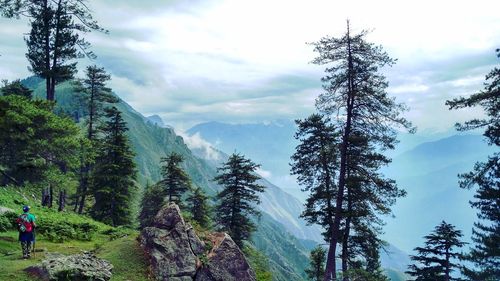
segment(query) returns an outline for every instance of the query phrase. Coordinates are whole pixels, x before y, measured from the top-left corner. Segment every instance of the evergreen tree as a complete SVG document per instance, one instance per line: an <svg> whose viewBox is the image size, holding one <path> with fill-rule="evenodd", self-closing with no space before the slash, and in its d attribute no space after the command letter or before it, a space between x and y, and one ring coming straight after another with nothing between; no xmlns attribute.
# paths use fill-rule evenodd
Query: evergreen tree
<svg viewBox="0 0 500 281"><path fill-rule="evenodd" d="M4 96L13 95L17 95L22 96L31 100L33 91L23 85L19 79L10 83L6 80L3 81L4 86L0 89L0 93Z"/></svg>
<svg viewBox="0 0 500 281"><path fill-rule="evenodd" d="M118 102L118 100L112 93L110 88L106 87L106 82L110 80L110 76L105 72L104 68L100 68L94 65L95 66L88 66L86 70L86 77L77 83L77 91L81 93L79 97L81 103L85 108L88 114L87 125L87 137L91 144L96 140L96 126L102 118L104 114L104 104ZM90 172L92 168L91 163L82 161L79 178L79 185L76 198L76 207L79 213L82 213L84 208L88 191L88 187L91 183Z"/></svg>
<svg viewBox="0 0 500 281"><path fill-rule="evenodd" d="M76 168L78 162L79 130L72 120L55 115L52 111L54 104L50 102L39 100L31 100L19 95L0 96L0 133L0 170L1 174L0 184L14 183L19 185L24 182L43 183L48 184L53 181L60 182L60 177Z"/></svg>
<svg viewBox="0 0 500 281"><path fill-rule="evenodd" d="M341 142L339 152L339 166L335 210L326 267L324 280L336 280L336 269L335 260L337 243L341 240L341 222L344 217L343 212L347 179L350 138L353 133L360 132L367 137L371 147L378 150L393 149L396 141L396 128L401 127L410 129L411 125L408 121L400 117L400 113L407 109L402 105L396 103L394 99L387 96L386 89L388 85L383 75L379 73L380 67L391 66L394 62L381 48L365 41L366 31L354 35L350 34L350 27L348 22L346 34L340 38L326 37L313 44L319 56L312 62L318 64L329 64L325 71L327 75L322 79L325 92L319 96L316 102L317 108L322 112L336 115L335 122L337 127L341 133Z"/></svg>
<svg viewBox="0 0 500 281"><path fill-rule="evenodd" d="M169 156L161 158L161 163L163 163L161 170L161 172L163 179L157 183L160 187L164 189L167 197L168 202L174 202L179 205L182 205L181 199L183 194L189 190L191 186L191 181L188 175L180 166L183 161L183 156L177 153L173 152Z"/></svg>
<svg viewBox="0 0 500 281"><path fill-rule="evenodd" d="M309 280L318 281L319 281L323 280L325 269L326 251L323 247L319 246L315 247L310 253L310 265L305 271Z"/></svg>
<svg viewBox="0 0 500 281"><path fill-rule="evenodd" d="M436 226L434 232L424 237L426 240L424 247L418 247L414 249L418 254L410 256L415 263L409 266L406 273L415 278L415 281L441 281L462 280L451 275L454 270L459 268L459 265L453 262L460 257L460 253L456 252L456 248L462 247L464 243L460 241L462 235L460 230L456 230L454 226L443 221L440 225Z"/></svg>
<svg viewBox="0 0 500 281"><path fill-rule="evenodd" d="M208 203L209 198L203 191L199 186L192 191L194 192L187 197L188 207L193 219L194 220L199 223L201 227L208 228L210 221L210 207Z"/></svg>
<svg viewBox="0 0 500 281"><path fill-rule="evenodd" d="M100 145L97 156L93 173L93 188L92 192L95 200L95 203L91 210L91 215L96 219L114 226L131 224L131 205L135 187L136 171L134 160L134 155L130 147L129 142L125 133L128 129L118 109L112 107L105 110L107 120L103 125L101 129L104 136L100 141Z"/></svg>
<svg viewBox="0 0 500 281"><path fill-rule="evenodd" d="M143 197L141 201L141 207L139 215L139 221L141 229L147 227L152 226L155 217L165 203L166 193L164 189L157 184L153 185L148 184L145 189Z"/></svg>
<svg viewBox="0 0 500 281"><path fill-rule="evenodd" d="M259 204L260 200L258 194L264 191L265 187L255 182L261 178L254 173L256 169L261 166L254 163L250 160L239 154L233 153L225 163L218 170L218 174L214 180L219 184L223 186L223 190L217 194L218 203L216 206L216 215L215 220L222 230L228 232L237 245L242 248L244 240L248 240L251 234L256 228L255 224L250 220L250 216L258 216L259 212L255 208L254 204Z"/></svg>
<svg viewBox="0 0 500 281"><path fill-rule="evenodd" d="M295 120L298 127L295 137L301 143L296 147L296 151L292 157L291 170L291 175L297 175L297 181L303 187L302 191L309 191L309 196L306 201L304 210L301 215L308 223L321 225L325 230L324 234L325 240L329 240L332 227L335 208L335 195L337 191L337 187L335 183L335 178L338 161L338 134L333 126L327 123L330 121L319 114L314 114L303 120Z"/></svg>
<svg viewBox="0 0 500 281"><path fill-rule="evenodd" d="M500 280L500 157L500 153L496 152L485 162L479 162L475 164L473 171L460 175L460 187L467 188L478 187L471 206L479 210L478 217L479 221L474 224L472 241L474 245L466 259L474 264L474 268L464 269L464 274L471 280L477 281L482 280L487 281ZM489 145L500 146L500 68L496 67L486 76L485 88L481 91L466 98L462 97L446 102L450 109L456 109L481 106L485 112L488 119L474 119L455 126L460 131L473 130L479 128L486 128L484 133ZM500 59L500 49L496 49L497 55Z"/></svg>
<svg viewBox="0 0 500 281"><path fill-rule="evenodd" d="M0 0L0 12L7 18L26 16L30 19L31 31L25 39L28 48L27 57L31 65L30 70L36 75L46 80L46 92L47 100L55 100L55 86L59 83L71 79L76 72L76 64L75 59L85 56L95 58L94 54L88 50L90 44L82 38L82 34L95 30L104 31L93 18L85 0L59 0L55 1L43 0Z"/></svg>

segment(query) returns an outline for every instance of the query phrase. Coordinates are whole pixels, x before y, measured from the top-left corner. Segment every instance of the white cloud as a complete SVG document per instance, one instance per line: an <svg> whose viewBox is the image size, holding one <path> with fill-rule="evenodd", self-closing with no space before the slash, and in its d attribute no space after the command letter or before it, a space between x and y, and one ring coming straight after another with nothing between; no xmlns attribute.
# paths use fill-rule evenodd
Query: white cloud
<svg viewBox="0 0 500 281"><path fill-rule="evenodd" d="M272 175L271 171L268 171L263 169L259 167L259 168L256 169L256 173L263 177L264 178L269 179L267 180L271 179Z"/></svg>
<svg viewBox="0 0 500 281"><path fill-rule="evenodd" d="M220 153L216 150L213 147L209 142L203 139L199 133L197 133L191 136L183 132L176 131L176 134L181 136L188 147L189 149L194 150L202 151L203 153L203 158L207 160L211 160L216 161L221 160Z"/></svg>

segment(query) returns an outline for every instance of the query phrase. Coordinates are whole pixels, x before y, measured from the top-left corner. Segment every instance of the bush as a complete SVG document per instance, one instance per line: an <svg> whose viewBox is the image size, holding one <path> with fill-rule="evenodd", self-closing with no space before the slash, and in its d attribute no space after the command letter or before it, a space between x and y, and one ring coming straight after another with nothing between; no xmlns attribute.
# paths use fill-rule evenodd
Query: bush
<svg viewBox="0 0 500 281"><path fill-rule="evenodd" d="M60 243L69 240L74 240L91 241L98 228L96 225L86 222L79 223L75 223L63 221L52 220L48 220L40 224L37 228L38 233L42 234L47 240Z"/></svg>
<svg viewBox="0 0 500 281"><path fill-rule="evenodd" d="M123 227L114 227L116 228L111 228L101 232L103 234L109 236L109 240L111 241L128 236L131 232L131 230Z"/></svg>
<svg viewBox="0 0 500 281"><path fill-rule="evenodd" d="M16 225L15 220L16 220L18 216L16 213L12 212L7 212L1 215L0 216L0 232L5 232L10 230L14 230L16 229Z"/></svg>

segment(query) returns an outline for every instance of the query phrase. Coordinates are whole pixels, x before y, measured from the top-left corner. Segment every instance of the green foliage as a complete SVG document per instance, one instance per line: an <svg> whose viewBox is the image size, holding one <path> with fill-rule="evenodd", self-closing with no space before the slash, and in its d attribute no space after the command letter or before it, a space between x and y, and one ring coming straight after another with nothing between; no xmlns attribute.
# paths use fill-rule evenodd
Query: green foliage
<svg viewBox="0 0 500 281"><path fill-rule="evenodd" d="M10 83L6 80L3 81L4 85L0 90L0 94L4 96L13 95L17 95L22 96L28 99L31 99L33 91L23 85L19 79Z"/></svg>
<svg viewBox="0 0 500 281"><path fill-rule="evenodd" d="M319 245L311 251L310 256L310 265L305 271L309 279L315 281L319 281L323 280L325 270L324 270L326 258L326 250L321 246Z"/></svg>
<svg viewBox="0 0 500 281"><path fill-rule="evenodd" d="M98 229L97 225L84 221L65 221L64 217L55 219L53 218L42 217L37 223L36 232L44 236L49 241L61 243L70 240L91 241L96 233Z"/></svg>
<svg viewBox="0 0 500 281"><path fill-rule="evenodd" d="M180 166L184 159L183 159L182 155L173 152L166 157L161 159L162 166L161 171L163 179L156 184L160 186L165 190L168 202L174 202L180 206L182 206L181 198L184 193L188 191L191 187L191 181L188 175Z"/></svg>
<svg viewBox="0 0 500 281"><path fill-rule="evenodd" d="M188 203L188 208L191 214L192 219L198 223L202 227L206 228L210 227L210 221L211 223L210 214L211 210L208 201L209 197L202 191L200 187L196 187L192 192L187 198L186 200Z"/></svg>
<svg viewBox="0 0 500 281"><path fill-rule="evenodd" d="M472 240L474 245L469 254L464 257L475 266L471 268L464 268L463 273L471 280L477 281L482 280L500 280L500 206L499 202L500 194L500 153L496 152L484 162L479 162L475 164L473 171L460 175L460 187L467 188L478 187L474 201L470 202L472 207L479 210L478 220L474 225ZM450 109L456 109L481 106L488 119L474 119L461 124L456 124L457 129L461 131L473 130L479 128L485 128L484 135L489 145L500 146L500 68L496 67L486 76L485 89L466 98L462 97L446 102ZM497 49L497 57L500 57L500 49Z"/></svg>
<svg viewBox="0 0 500 281"><path fill-rule="evenodd" d="M443 221L440 225L436 226L433 232L425 237L426 241L424 247L418 247L414 249L417 253L417 255L412 255L411 258L415 263L409 266L406 273L414 277L416 281L426 281L431 280L435 281L456 280L462 280L451 275L454 270L460 268L460 265L454 262L456 260L461 257L460 253L456 252L456 248L462 247L465 243L460 241L462 235L460 230L456 230L454 226Z"/></svg>
<svg viewBox="0 0 500 281"><path fill-rule="evenodd" d="M18 216L16 213L8 211L0 215L0 232L5 232L7 231L16 229L16 224L15 222Z"/></svg>
<svg viewBox="0 0 500 281"><path fill-rule="evenodd" d="M303 120L295 120L298 127L295 137L301 143L296 147L296 151L291 158L291 175L297 175L297 182L303 187L303 191L308 191L309 195L306 201L305 208L301 215L308 223L321 225L325 230L323 234L328 241L331 227L333 227L333 220L335 212L335 202L337 190L337 186L335 183L335 176L338 166L338 131L330 124L328 124L330 120L319 114L314 114Z"/></svg>
<svg viewBox="0 0 500 281"><path fill-rule="evenodd" d="M263 254L253 247L247 244L243 249L245 256L250 264L252 269L256 272L256 281L271 281L273 280L268 258Z"/></svg>
<svg viewBox="0 0 500 281"><path fill-rule="evenodd" d="M151 226L153 222L156 215L165 203L166 193L164 189L157 184L153 185L147 185L145 188L143 197L141 201L140 207L139 220L140 227L141 229L145 227Z"/></svg>
<svg viewBox="0 0 500 281"><path fill-rule="evenodd" d="M87 138L92 141L95 137L97 126L104 115L105 104L118 103L118 98L112 94L112 90L105 85L112 78L105 72L104 68L100 68L95 65L86 67L86 75L85 79L79 80L77 84L76 92L79 93L78 98L88 117L86 121L87 127Z"/></svg>
<svg viewBox="0 0 500 281"><path fill-rule="evenodd" d="M95 199L95 203L91 210L91 214L95 219L114 226L125 225L131 224L132 218L131 205L135 191L136 167L133 158L133 153L125 133L128 129L119 111L114 107L106 109L106 116L108 119L101 129L104 135L100 145L93 172L93 188L92 192Z"/></svg>
<svg viewBox="0 0 500 281"><path fill-rule="evenodd" d="M0 171L2 175L0 185L12 182L16 184L21 184L26 181L31 182L41 182L54 179L54 175L69 172L76 166L78 158L77 150L79 129L70 119L60 117L52 113L53 103L37 100L32 100L16 95L0 96L0 131L9 133L0 134Z"/></svg>
<svg viewBox="0 0 500 281"><path fill-rule="evenodd" d="M215 219L219 227L223 230L228 232L237 245L241 248L244 240L248 240L251 234L256 228L255 224L250 220L250 216L258 216L259 212L255 208L253 204L259 204L260 200L258 194L264 191L264 186L255 183L260 177L254 173L256 169L261 166L254 163L250 160L239 154L232 154L227 161L222 167L218 169L219 174L213 179L223 186L223 190L217 194L218 203L216 207L216 215Z"/></svg>

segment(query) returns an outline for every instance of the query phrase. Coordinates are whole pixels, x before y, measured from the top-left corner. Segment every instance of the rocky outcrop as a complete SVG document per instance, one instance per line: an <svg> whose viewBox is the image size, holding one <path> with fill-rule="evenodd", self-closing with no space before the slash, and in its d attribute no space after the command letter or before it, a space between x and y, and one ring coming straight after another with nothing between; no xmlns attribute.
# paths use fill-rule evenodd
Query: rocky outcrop
<svg viewBox="0 0 500 281"><path fill-rule="evenodd" d="M172 203L159 211L155 218L154 226L144 228L140 237L140 243L150 260L151 270L157 280L166 281L190 281L195 280L212 281L225 280L251 281L255 280L255 274L250 267L243 254L228 234L220 233L209 235L211 247L207 247L198 237L190 224L185 222L177 205ZM205 251L205 248L210 248L210 251Z"/></svg>
<svg viewBox="0 0 500 281"><path fill-rule="evenodd" d="M93 281L107 281L111 279L113 266L108 262L95 256L91 253L87 252L82 252L84 253L67 256L53 253L47 255L40 265L33 266L26 269L29 273L38 277L43 280L51 281L68 280Z"/></svg>
<svg viewBox="0 0 500 281"><path fill-rule="evenodd" d="M207 263L203 265L196 277L196 280L203 281L222 281L229 280L240 281L255 280L255 274L249 265L240 249L238 247L228 234L224 233L214 233L209 237L213 244L214 244L212 249L208 254L208 259Z"/></svg>

